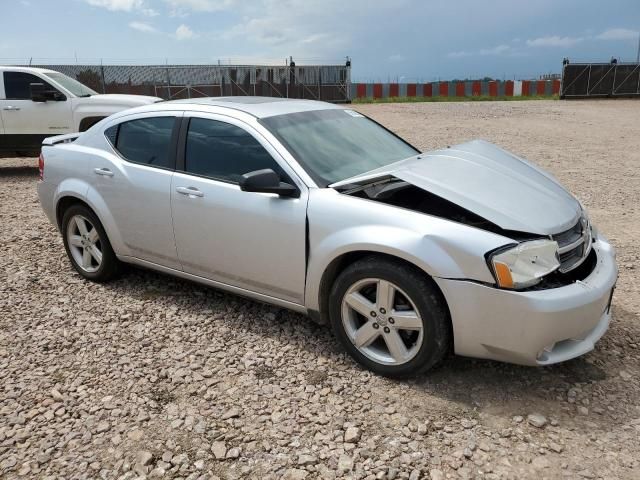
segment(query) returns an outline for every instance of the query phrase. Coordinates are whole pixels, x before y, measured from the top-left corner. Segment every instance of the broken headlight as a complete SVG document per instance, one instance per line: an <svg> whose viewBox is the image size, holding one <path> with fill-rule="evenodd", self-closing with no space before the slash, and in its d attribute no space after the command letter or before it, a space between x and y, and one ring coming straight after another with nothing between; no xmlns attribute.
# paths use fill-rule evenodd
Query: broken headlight
<svg viewBox="0 0 640 480"><path fill-rule="evenodd" d="M556 241L542 239L523 242L509 248L498 250L490 255L489 262L499 287L510 289L521 289L533 286L541 281L543 277L560 268L558 245Z"/></svg>

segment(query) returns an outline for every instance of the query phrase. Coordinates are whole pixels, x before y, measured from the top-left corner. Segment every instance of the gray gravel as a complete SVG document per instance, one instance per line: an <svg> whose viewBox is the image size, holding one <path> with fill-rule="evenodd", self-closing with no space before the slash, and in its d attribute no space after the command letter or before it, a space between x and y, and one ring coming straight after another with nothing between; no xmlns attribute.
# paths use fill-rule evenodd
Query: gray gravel
<svg viewBox="0 0 640 480"><path fill-rule="evenodd" d="M69 266L58 232L47 222L38 205L35 189L37 172L35 159L0 159L0 478L178 478L353 479L540 478L640 478L640 295L638 285L640 183L637 116L640 102L541 102L359 106L425 149L481 136L523 154L549 169L583 199L595 221L619 248L621 275L614 302L612 328L591 355L542 370L455 357L432 374L410 381L396 382L373 376L341 354L329 332L301 316L162 275L132 268L119 280L103 286L83 281Z"/></svg>

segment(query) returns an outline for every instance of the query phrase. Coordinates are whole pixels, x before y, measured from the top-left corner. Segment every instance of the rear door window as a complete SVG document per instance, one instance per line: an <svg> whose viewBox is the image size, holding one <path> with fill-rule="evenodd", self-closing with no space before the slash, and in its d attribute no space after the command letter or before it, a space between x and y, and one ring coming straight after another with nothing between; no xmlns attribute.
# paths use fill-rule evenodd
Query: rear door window
<svg viewBox="0 0 640 480"><path fill-rule="evenodd" d="M173 169L174 156L170 152L176 119L170 116L154 117L133 120L119 124L106 130L104 134L117 151L127 160L132 162L156 167Z"/></svg>

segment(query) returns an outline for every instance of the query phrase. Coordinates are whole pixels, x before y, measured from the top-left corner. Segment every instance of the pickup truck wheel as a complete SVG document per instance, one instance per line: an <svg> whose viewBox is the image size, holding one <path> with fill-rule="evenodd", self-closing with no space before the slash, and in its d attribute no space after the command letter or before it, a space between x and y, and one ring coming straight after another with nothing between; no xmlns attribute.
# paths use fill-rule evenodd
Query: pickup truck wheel
<svg viewBox="0 0 640 480"><path fill-rule="evenodd" d="M62 226L64 246L73 266L83 277L96 282L105 282L115 277L120 269L120 263L113 251L103 227L95 214L88 208L82 205L73 205L64 212Z"/></svg>
<svg viewBox="0 0 640 480"><path fill-rule="evenodd" d="M346 268L335 281L329 300L330 318L333 330L343 346L357 362L376 373L385 376L399 378L416 375L430 369L442 360L448 352L451 335L449 315L444 299L437 288L428 277L415 269L378 257L371 257L359 261Z"/></svg>

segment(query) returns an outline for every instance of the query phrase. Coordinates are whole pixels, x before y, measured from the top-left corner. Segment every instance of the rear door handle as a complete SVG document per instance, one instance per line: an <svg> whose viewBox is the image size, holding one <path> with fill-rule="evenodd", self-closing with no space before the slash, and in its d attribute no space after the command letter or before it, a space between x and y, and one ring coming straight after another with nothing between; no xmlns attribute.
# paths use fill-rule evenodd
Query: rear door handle
<svg viewBox="0 0 640 480"><path fill-rule="evenodd" d="M204 193L196 188L194 187L184 187L178 186L177 188L176 186L176 191L181 194L190 196L191 197L203 197Z"/></svg>
<svg viewBox="0 0 640 480"><path fill-rule="evenodd" d="M8 111L19 111L20 109L20 107L11 106L7 106L3 108L3 110Z"/></svg>
<svg viewBox="0 0 640 480"><path fill-rule="evenodd" d="M107 168L95 168L93 173L104 176L113 177L114 175L114 173L110 170Z"/></svg>

